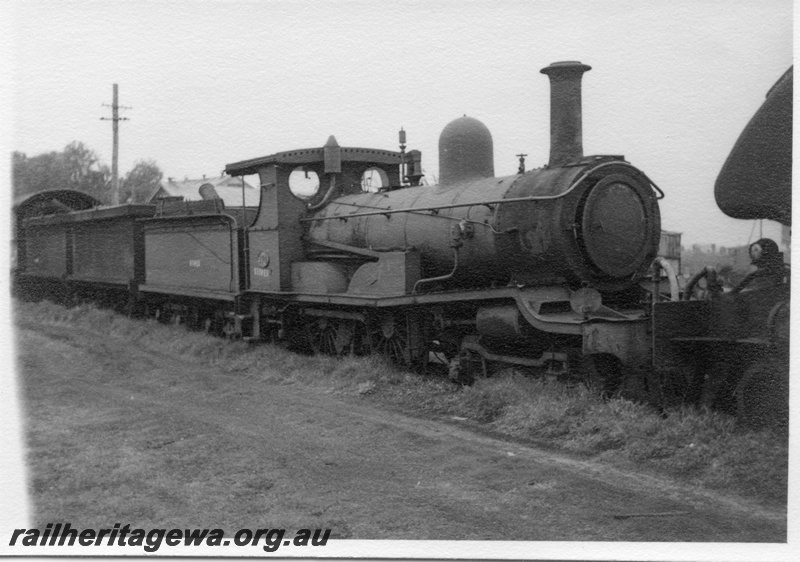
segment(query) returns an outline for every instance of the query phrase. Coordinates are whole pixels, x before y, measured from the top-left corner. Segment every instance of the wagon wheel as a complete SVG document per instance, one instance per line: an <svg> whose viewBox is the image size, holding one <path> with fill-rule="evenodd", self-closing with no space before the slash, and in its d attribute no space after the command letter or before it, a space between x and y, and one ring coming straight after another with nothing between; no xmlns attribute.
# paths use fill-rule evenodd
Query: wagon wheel
<svg viewBox="0 0 800 562"><path fill-rule="evenodd" d="M318 318L306 323L305 328L309 345L315 354L325 354L339 357L348 354L352 354L355 350L355 326L354 321L329 318Z"/></svg>
<svg viewBox="0 0 800 562"><path fill-rule="evenodd" d="M163 324L169 324L171 317L171 312L167 309L161 306L157 306L154 310L153 317L159 322Z"/></svg>
<svg viewBox="0 0 800 562"><path fill-rule="evenodd" d="M276 345L280 343L279 333L280 331L279 324L266 321L262 323L261 330L261 338L264 343L272 344Z"/></svg>
<svg viewBox="0 0 800 562"><path fill-rule="evenodd" d="M123 314L129 318L137 318L141 316L143 311L144 306L142 302L138 300L133 296L130 296L126 301L124 309Z"/></svg>
<svg viewBox="0 0 800 562"><path fill-rule="evenodd" d="M203 321L200 309L196 306L192 306L189 310L185 320L190 329L194 330L198 330L203 328Z"/></svg>

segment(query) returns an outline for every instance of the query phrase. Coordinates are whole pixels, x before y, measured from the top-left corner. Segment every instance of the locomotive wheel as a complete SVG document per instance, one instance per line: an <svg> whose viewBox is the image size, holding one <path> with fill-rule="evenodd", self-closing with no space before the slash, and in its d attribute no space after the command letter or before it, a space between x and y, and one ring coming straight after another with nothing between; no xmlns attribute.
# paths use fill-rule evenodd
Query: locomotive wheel
<svg viewBox="0 0 800 562"><path fill-rule="evenodd" d="M471 350L464 349L460 351L458 355L452 359L449 364L449 377L451 381L466 386L470 386L479 378L485 378L489 375L487 362L483 356Z"/></svg>
<svg viewBox="0 0 800 562"><path fill-rule="evenodd" d="M312 351L316 354L325 354L339 357L355 352L355 341L356 329L354 321L333 319L334 318L319 318L307 323L305 328L308 341Z"/></svg>
<svg viewBox="0 0 800 562"><path fill-rule="evenodd" d="M410 368L417 368L424 370L427 364L428 350L425 345L421 327L419 323L413 324L419 319L405 313L399 313L395 314L389 312L378 315L369 321L367 327L369 343L371 352L383 354L395 363Z"/></svg>
<svg viewBox="0 0 800 562"><path fill-rule="evenodd" d="M605 399L611 398L620 390L622 383L622 371L620 362L616 357L604 354L599 354L595 355L585 355L581 357L578 368L580 376L584 384L590 391L595 392Z"/></svg>
<svg viewBox="0 0 800 562"><path fill-rule="evenodd" d="M745 371L736 389L738 419L741 424L752 429L760 429L768 427L784 428L788 425L789 413L789 393L788 368L787 361L774 360L758 361Z"/></svg>
<svg viewBox="0 0 800 562"><path fill-rule="evenodd" d="M391 313L381 315L370 324L369 328L370 344L373 352L385 355L395 363L410 367L412 363L407 327L405 326L404 317L397 318Z"/></svg>

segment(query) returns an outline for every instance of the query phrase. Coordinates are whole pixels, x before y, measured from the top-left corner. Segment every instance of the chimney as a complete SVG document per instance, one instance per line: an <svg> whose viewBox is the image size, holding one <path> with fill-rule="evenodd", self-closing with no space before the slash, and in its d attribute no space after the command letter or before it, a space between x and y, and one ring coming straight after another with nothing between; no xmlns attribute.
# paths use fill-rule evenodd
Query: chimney
<svg viewBox="0 0 800 562"><path fill-rule="evenodd" d="M581 158L583 154L582 137L581 88L582 74L592 68L577 61L554 62L540 72L549 76L551 87L551 141L549 166L560 166Z"/></svg>
<svg viewBox="0 0 800 562"><path fill-rule="evenodd" d="M201 185L198 190L202 200L207 200L220 199L212 183L206 183Z"/></svg>

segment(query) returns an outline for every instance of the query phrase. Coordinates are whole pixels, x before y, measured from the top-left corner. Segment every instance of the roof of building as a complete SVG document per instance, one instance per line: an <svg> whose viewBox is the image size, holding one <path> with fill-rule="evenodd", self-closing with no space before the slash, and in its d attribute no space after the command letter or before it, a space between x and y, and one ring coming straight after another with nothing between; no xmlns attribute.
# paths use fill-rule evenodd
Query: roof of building
<svg viewBox="0 0 800 562"><path fill-rule="evenodd" d="M245 182L242 189L242 178L224 175L216 178L188 179L177 181L170 179L161 182L159 187L148 198L148 202L167 196L175 197L180 195L186 201L194 201L202 199L199 188L206 184L211 184L216 192L223 201L227 207L240 207L242 203L242 194L244 190L245 206L252 207L258 207L260 199L260 190Z"/></svg>

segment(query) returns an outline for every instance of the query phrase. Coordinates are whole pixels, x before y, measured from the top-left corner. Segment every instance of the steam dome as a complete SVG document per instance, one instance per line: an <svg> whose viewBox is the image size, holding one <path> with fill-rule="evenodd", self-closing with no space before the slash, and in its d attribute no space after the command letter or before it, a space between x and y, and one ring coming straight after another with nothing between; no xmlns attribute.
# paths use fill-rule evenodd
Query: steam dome
<svg viewBox="0 0 800 562"><path fill-rule="evenodd" d="M440 186L468 180L490 177L494 177L493 158L493 143L490 131L481 121L466 115L449 123L442 131L439 141L439 160Z"/></svg>

